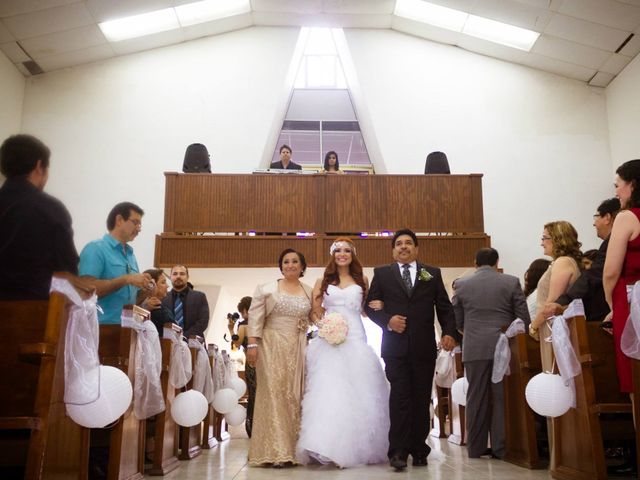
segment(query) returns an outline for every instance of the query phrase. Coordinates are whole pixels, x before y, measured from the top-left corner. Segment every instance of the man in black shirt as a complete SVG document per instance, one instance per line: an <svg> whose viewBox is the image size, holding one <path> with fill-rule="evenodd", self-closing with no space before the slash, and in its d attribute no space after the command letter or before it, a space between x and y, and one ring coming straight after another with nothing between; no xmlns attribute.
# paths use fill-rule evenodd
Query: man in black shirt
<svg viewBox="0 0 640 480"><path fill-rule="evenodd" d="M543 312L546 318L561 313L568 304L575 299L580 298L584 302L586 321L602 321L610 311L605 299L602 283L603 271L609 239L615 217L620 209L620 201L615 197L602 202L594 215L594 224L598 237L603 240L597 255L590 268L584 271L571 287L553 303L546 304Z"/></svg>
<svg viewBox="0 0 640 480"><path fill-rule="evenodd" d="M0 172L8 178L0 189L0 271L0 300L25 300L48 299L52 274L68 278L75 286L90 291L90 285L76 277L79 259L73 240L72 222L69 212L59 200L43 192L47 180L50 154L50 149L34 136L21 134L8 137L0 148Z"/></svg>
<svg viewBox="0 0 640 480"><path fill-rule="evenodd" d="M277 169L298 170L302 170L302 166L291 161L292 151L290 146L283 144L280 148L280 161L271 163L270 169Z"/></svg>

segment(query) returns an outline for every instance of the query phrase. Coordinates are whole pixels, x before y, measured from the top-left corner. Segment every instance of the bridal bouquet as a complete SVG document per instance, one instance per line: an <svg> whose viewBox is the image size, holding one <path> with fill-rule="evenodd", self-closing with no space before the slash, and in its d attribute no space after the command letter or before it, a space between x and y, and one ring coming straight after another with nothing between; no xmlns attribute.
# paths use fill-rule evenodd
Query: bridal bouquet
<svg viewBox="0 0 640 480"><path fill-rule="evenodd" d="M324 339L331 345L339 345L345 341L348 331L348 325L344 318L338 313L328 313L318 323L318 336Z"/></svg>

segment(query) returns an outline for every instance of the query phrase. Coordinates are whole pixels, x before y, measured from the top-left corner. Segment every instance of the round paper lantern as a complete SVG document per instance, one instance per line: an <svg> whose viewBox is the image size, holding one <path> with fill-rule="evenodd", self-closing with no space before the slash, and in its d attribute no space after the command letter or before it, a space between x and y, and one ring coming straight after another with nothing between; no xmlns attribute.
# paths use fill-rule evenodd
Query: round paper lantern
<svg viewBox="0 0 640 480"><path fill-rule="evenodd" d="M564 381L560 375L547 373L543 372L533 377L526 386L525 395L527 402L533 411L542 416L551 417L559 417L568 411L571 407L573 396L573 390Z"/></svg>
<svg viewBox="0 0 640 480"><path fill-rule="evenodd" d="M133 392L131 383L127 375L117 368L108 366L99 366L99 397L91 403L79 405L69 404L66 405L67 412L70 418L77 424L87 428L102 428L112 423L125 413L131 403Z"/></svg>
<svg viewBox="0 0 640 480"><path fill-rule="evenodd" d="M184 427L189 427L197 425L204 419L208 411L208 403L205 396L201 392L194 390L188 390L177 395L173 401L171 407L171 413L172 417L177 424Z"/></svg>
<svg viewBox="0 0 640 480"><path fill-rule="evenodd" d="M236 392L237 398L238 399L239 399L245 394L247 387L245 381L240 378L236 376L231 379L230 383L230 387Z"/></svg>
<svg viewBox="0 0 640 480"><path fill-rule="evenodd" d="M451 389L452 396L453 402L461 406L466 406L466 399L468 386L468 382L465 376L458 379L452 384Z"/></svg>
<svg viewBox="0 0 640 480"><path fill-rule="evenodd" d="M218 412L222 414L226 414L232 412L235 408L237 404L238 397L236 391L230 388L224 388L219 390L215 394L214 399L212 404L214 409Z"/></svg>
<svg viewBox="0 0 640 480"><path fill-rule="evenodd" d="M246 408L239 404L236 404L234 410L224 416L226 423L231 426L236 426L240 425L245 421L246 417Z"/></svg>

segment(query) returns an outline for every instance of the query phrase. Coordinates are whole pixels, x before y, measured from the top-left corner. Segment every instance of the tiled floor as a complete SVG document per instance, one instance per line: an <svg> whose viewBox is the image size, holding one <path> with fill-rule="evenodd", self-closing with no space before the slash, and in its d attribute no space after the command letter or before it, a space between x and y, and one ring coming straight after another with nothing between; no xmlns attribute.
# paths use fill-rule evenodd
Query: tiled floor
<svg viewBox="0 0 640 480"><path fill-rule="evenodd" d="M232 439L211 450L206 450L198 457L190 461L182 462L179 468L164 478L168 480L190 478L202 480L237 480L254 479L258 480L285 479L360 480L371 480L391 478L449 480L508 480L515 479L522 480L551 478L546 470L528 470L499 460L479 459L467 459L466 448L453 445L444 440L430 438L429 442L433 449L429 459L429 466L414 469L410 466L403 473L396 473L385 464L340 470L334 467L317 465L306 467L296 467L284 469L261 468L249 467L247 463L247 453L249 441L240 429L231 429Z"/></svg>

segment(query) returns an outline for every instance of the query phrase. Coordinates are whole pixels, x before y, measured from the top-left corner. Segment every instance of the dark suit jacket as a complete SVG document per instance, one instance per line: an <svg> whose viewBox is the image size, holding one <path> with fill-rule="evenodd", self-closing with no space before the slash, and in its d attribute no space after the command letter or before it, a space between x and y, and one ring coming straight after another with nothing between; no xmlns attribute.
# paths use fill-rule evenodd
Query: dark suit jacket
<svg viewBox="0 0 640 480"><path fill-rule="evenodd" d="M292 170L302 170L302 166L291 161L290 161L287 167L287 169ZM284 169L284 167L281 161L277 161L270 164L270 169Z"/></svg>
<svg viewBox="0 0 640 480"><path fill-rule="evenodd" d="M604 240L599 248L598 253L590 269L584 270L580 276L568 290L565 294L561 295L555 302L561 305L568 305L573 300L578 298L582 299L585 309L585 316L588 321L600 321L608 314L610 310L606 302L602 282L603 272L609 238Z"/></svg>
<svg viewBox="0 0 640 480"><path fill-rule="evenodd" d="M409 356L414 359L427 359L434 360L436 356L436 346L434 326L434 306L444 335L455 337L455 324L452 306L442 280L441 272L439 268L418 263L416 278L412 291L408 292L402 280L398 263L375 268L366 303L372 300L383 300L384 310L376 311L365 305L366 313L383 331L381 354L383 358ZM390 332L387 327L390 318L396 314L407 316L407 327L403 333ZM427 281L418 279L423 268L433 277Z"/></svg>
<svg viewBox="0 0 640 480"><path fill-rule="evenodd" d="M459 279L456 283L456 293L453 303L457 328L464 331L463 336L464 340L462 349L463 361L493 360L495 347L503 327L507 327L516 318L522 319L527 325L531 322L525 297L518 278L514 276L500 273L490 266L484 266L477 269L472 276Z"/></svg>
<svg viewBox="0 0 640 480"><path fill-rule="evenodd" d="M186 290L186 302L183 302L184 306L184 328L183 335L188 338L190 336L197 335L204 336L204 332L208 326L210 316L208 302L206 296L203 292L195 291L189 285ZM170 292L161 303L173 312L174 308L174 296Z"/></svg>

